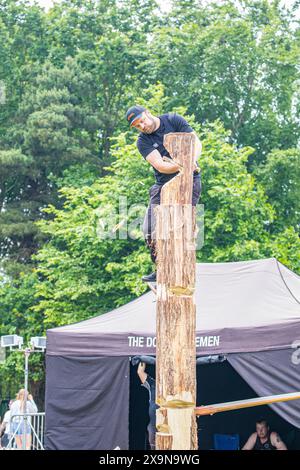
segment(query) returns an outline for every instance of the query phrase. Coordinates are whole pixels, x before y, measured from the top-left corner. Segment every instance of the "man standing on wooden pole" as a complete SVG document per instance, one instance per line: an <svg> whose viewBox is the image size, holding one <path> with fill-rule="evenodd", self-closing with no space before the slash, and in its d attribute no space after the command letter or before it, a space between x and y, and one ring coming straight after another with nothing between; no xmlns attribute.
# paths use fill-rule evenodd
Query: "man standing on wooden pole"
<svg viewBox="0 0 300 470"><path fill-rule="evenodd" d="M165 184L179 174L180 167L177 162L174 162L168 150L164 144L164 138L167 134L177 132L191 133L195 136L194 155L192 155L193 169L192 205L195 207L199 200L201 191L201 185L200 170L197 161L201 153L201 142L191 127L183 117L175 113L168 113L158 116L154 116L143 106L136 105L129 108L126 114L126 118L131 127L134 127L141 132L138 137L137 144L138 149L143 158L153 166L155 178L155 184L149 189L150 199L144 221L144 225L143 230L146 243L150 251L152 261L156 264L155 216L154 209L160 202L161 190ZM148 282L156 282L156 267L155 271L149 275L142 276L143 281Z"/></svg>
<svg viewBox="0 0 300 470"><path fill-rule="evenodd" d="M151 115L145 108L134 106L127 111L126 117L130 124L141 130L138 142L138 147L143 156L154 167L159 198L154 202L154 193L150 191L151 203L161 204L154 210L157 218L156 240L154 244L153 208L147 208L146 224L151 217L150 232L147 226L148 245L152 251L152 259L157 265L157 338L156 355L157 359L156 380L156 403L161 407L157 411L157 421L156 448L162 450L166 449L186 450L197 449L197 436L196 419L194 411L196 404L196 347L195 342L196 320L196 308L194 298L196 261L195 252L196 220L194 207L200 198L201 185L196 162L201 152L201 143L187 122L179 115L176 128L176 119L171 120L169 115L157 117ZM156 281L156 272L149 276L143 276L146 282ZM172 160L164 163L163 153Z"/></svg>

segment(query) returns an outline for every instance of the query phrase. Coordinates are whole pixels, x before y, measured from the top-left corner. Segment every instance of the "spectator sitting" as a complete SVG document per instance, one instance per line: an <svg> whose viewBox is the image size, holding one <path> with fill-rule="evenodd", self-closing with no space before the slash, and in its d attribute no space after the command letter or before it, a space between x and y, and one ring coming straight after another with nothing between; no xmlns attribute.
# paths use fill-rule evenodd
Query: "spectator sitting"
<svg viewBox="0 0 300 470"><path fill-rule="evenodd" d="M277 432L270 432L270 427L265 419L261 419L256 422L256 432L251 435L246 443L242 449L243 450L287 450L285 443L281 439Z"/></svg>

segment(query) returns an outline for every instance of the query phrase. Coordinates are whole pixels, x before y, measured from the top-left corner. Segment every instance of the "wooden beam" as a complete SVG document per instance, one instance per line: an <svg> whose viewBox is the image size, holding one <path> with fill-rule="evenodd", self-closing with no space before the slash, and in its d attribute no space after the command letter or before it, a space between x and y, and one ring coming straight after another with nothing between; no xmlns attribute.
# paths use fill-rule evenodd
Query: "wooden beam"
<svg viewBox="0 0 300 470"><path fill-rule="evenodd" d="M252 407L273 404L271 403L283 402L300 399L300 392L291 393L256 398L237 401L203 406L197 407L195 409L195 413L197 416L212 415L216 413L235 410L240 409Z"/></svg>
<svg viewBox="0 0 300 470"><path fill-rule="evenodd" d="M157 270L157 289L156 396L156 402L161 408L157 410L157 423L160 423L156 443L156 449L192 450L198 448L197 439L196 418L194 412L196 397L196 306L194 297L196 264L195 247L195 210L192 206L193 172L193 161L195 137L192 133L172 133L165 136L164 145L168 150L174 161L180 165L180 173L163 186L161 193L161 204L156 208Z"/></svg>

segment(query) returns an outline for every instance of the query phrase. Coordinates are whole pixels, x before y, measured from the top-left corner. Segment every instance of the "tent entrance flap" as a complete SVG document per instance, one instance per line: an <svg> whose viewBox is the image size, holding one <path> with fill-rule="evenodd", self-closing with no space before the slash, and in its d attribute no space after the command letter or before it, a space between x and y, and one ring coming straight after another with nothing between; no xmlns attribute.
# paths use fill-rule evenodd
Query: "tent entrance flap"
<svg viewBox="0 0 300 470"><path fill-rule="evenodd" d="M45 450L64 450L68 449L77 450L102 450L113 449L118 446L122 449L128 449L129 384L129 357L110 358L106 357L77 357L47 356L46 408Z"/></svg>
<svg viewBox="0 0 300 470"><path fill-rule="evenodd" d="M252 352L240 354L231 354L227 356L227 360L237 372L252 388L261 397L272 395L279 395L287 393L296 392L300 391L300 365L294 359L295 350L292 348L280 350ZM300 400L288 401L280 403L271 403L270 406L284 419L297 428L300 428Z"/></svg>

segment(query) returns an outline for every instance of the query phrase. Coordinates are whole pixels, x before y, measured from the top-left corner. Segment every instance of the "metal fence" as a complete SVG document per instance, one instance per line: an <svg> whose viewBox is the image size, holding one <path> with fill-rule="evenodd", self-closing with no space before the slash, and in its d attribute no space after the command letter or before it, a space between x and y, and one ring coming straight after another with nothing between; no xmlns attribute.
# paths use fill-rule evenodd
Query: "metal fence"
<svg viewBox="0 0 300 470"><path fill-rule="evenodd" d="M44 450L44 435L45 413L22 413L17 415L11 416L10 423L10 430L9 441L4 450Z"/></svg>

